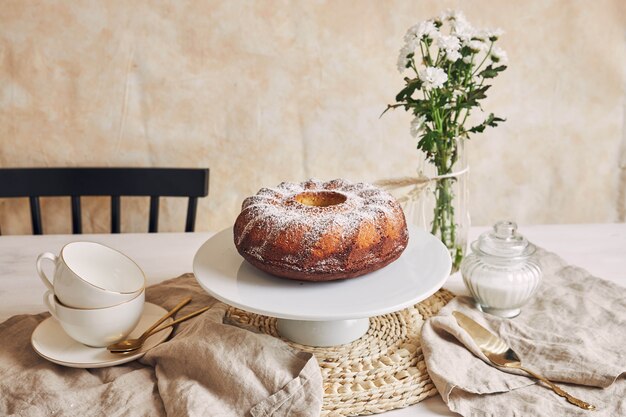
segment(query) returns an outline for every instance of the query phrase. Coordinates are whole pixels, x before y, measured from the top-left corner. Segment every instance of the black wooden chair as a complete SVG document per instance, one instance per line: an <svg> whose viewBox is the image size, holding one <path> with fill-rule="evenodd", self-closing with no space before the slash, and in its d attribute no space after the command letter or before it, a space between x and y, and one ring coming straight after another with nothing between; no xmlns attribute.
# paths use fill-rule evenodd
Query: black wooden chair
<svg viewBox="0 0 626 417"><path fill-rule="evenodd" d="M25 197L30 198L30 206L33 234L38 235L43 234L39 197L62 196L71 196L72 230L74 234L82 234L81 215L81 196L111 196L111 233L120 233L120 196L150 196L149 232L153 233L158 231L159 197L189 197L188 202L185 231L192 232L195 227L198 197L208 196L209 169L159 168L2 168L0 172L0 198Z"/></svg>

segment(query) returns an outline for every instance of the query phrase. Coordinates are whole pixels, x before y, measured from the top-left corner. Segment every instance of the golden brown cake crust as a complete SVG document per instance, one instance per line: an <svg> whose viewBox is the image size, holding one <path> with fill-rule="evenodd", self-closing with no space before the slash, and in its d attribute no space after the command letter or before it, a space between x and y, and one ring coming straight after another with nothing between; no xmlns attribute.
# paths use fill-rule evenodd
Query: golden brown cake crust
<svg viewBox="0 0 626 417"><path fill-rule="evenodd" d="M398 258L408 245L408 233L403 212L396 200L386 192L366 183L351 183L341 179L325 182L311 179L303 183L282 183L273 189L263 188L255 195L244 200L241 212L234 225L234 242L239 253L254 266L268 273L287 278L311 281L325 281L357 277L384 267Z"/></svg>

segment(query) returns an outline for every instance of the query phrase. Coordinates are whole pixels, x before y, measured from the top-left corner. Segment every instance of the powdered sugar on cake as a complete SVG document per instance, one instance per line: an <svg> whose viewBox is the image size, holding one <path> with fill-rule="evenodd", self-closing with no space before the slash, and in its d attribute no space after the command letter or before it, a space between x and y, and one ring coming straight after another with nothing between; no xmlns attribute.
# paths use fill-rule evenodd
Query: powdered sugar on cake
<svg viewBox="0 0 626 417"><path fill-rule="evenodd" d="M323 182L315 178L299 184L284 182L273 188L263 188L256 195L246 198L242 205L242 211L236 223L235 244L242 255L251 257L261 263L279 263L283 267L299 271L308 271L312 273L331 270L337 272L344 271L350 252L347 246L355 242L364 225L372 230L380 225L395 221L400 216L405 235L403 245L399 250L398 256L407 244L406 226L402 212L397 201L388 193L367 183L352 183L342 180ZM313 194L323 201L319 205L300 203L296 196ZM339 253L346 246L344 255L324 257L329 239L336 246ZM375 262L379 253L364 251L359 255L365 265ZM254 233L255 244L244 244L250 233ZM291 245L294 249L290 251L278 250L287 245ZM311 258L315 258L315 264L306 261ZM327 196L332 199L324 203Z"/></svg>

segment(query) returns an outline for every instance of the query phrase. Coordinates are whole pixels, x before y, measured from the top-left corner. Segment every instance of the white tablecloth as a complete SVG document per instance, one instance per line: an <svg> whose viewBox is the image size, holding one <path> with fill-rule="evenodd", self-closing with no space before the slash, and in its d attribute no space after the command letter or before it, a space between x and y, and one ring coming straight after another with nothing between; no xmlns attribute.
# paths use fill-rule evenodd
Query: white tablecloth
<svg viewBox="0 0 626 417"><path fill-rule="evenodd" d="M196 251L213 233L162 233L150 234L88 235L0 236L0 322L16 314L41 312L45 310L42 301L44 287L36 274L35 261L38 254L46 250L57 254L65 243L77 240L86 240L99 242L120 250L135 260L145 270L150 285L192 270L192 262ZM556 253L570 263L585 268L596 276L616 282L626 287L626 224L520 226L519 231L535 244ZM408 408L384 413L385 417L405 417L454 416L438 396ZM444 286L457 294L467 294L459 274L454 274ZM470 240L474 239L486 228L471 228Z"/></svg>

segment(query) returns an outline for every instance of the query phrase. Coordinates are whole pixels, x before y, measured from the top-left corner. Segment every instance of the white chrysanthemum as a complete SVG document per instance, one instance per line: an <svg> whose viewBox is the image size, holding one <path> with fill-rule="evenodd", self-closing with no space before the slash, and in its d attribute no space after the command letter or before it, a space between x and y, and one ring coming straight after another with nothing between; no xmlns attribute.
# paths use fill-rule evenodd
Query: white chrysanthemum
<svg viewBox="0 0 626 417"><path fill-rule="evenodd" d="M441 13L438 19L443 22L449 20L451 14L455 12L449 8Z"/></svg>
<svg viewBox="0 0 626 417"><path fill-rule="evenodd" d="M433 89L442 87L445 82L447 81L448 77L444 70L440 68L434 67L426 67L418 70L418 78L422 81L424 89L428 91Z"/></svg>
<svg viewBox="0 0 626 417"><path fill-rule="evenodd" d="M420 40L425 36L431 38L438 33L438 29L431 20L427 20L415 25L408 29L407 33L405 34L404 41L408 43L415 40L415 39Z"/></svg>
<svg viewBox="0 0 626 417"><path fill-rule="evenodd" d="M408 45L406 45L400 50L397 63L397 67L399 72L402 73L406 70L409 60L407 57L409 54L414 53L414 48Z"/></svg>
<svg viewBox="0 0 626 417"><path fill-rule="evenodd" d="M400 51L397 63L397 67L400 73L404 72L408 63L407 55L414 53L419 46L419 43L422 39L425 36L432 39L438 36L439 33L437 28L434 24L432 20L428 20L415 25L408 29L404 37L405 44Z"/></svg>
<svg viewBox="0 0 626 417"><path fill-rule="evenodd" d="M453 27L452 33L464 42L468 42L474 35L475 31L473 27L467 22L460 23L456 22Z"/></svg>
<svg viewBox="0 0 626 417"><path fill-rule="evenodd" d="M481 29L483 30L477 30L474 35L474 39L479 40L477 41L487 42L489 38L489 33L491 33L487 30Z"/></svg>
<svg viewBox="0 0 626 417"><path fill-rule="evenodd" d="M459 39L455 36L448 36L442 35L437 38L436 43L439 48L449 50L457 50L461 47Z"/></svg>
<svg viewBox="0 0 626 417"><path fill-rule="evenodd" d="M469 42L472 38L475 35L476 31L471 24L467 20L462 12L454 12L448 19L451 25L451 33L459 38L463 42Z"/></svg>
<svg viewBox="0 0 626 417"><path fill-rule="evenodd" d="M462 56L460 52L458 51L452 51L446 50L446 59L452 62L454 62L462 58Z"/></svg>
<svg viewBox="0 0 626 417"><path fill-rule="evenodd" d="M458 19L462 20L466 20L465 16L464 16L463 12L450 9L447 9L447 10L441 13L440 18L441 21L454 21Z"/></svg>
<svg viewBox="0 0 626 417"><path fill-rule="evenodd" d="M423 132L425 128L424 124L426 120L425 117L420 115L421 116L415 116L415 118L411 121L410 130L410 134L415 138L421 133Z"/></svg>
<svg viewBox="0 0 626 417"><path fill-rule="evenodd" d="M463 58L463 62L467 64L471 64L473 61L473 56L475 55L468 55L464 57Z"/></svg>
<svg viewBox="0 0 626 417"><path fill-rule="evenodd" d="M487 50L488 48L486 44L485 43L478 40L471 40L467 45L470 49L472 52L476 53Z"/></svg>
<svg viewBox="0 0 626 417"><path fill-rule="evenodd" d="M495 41L500 37L503 35L504 31L501 29L483 29L485 30L481 30L477 31L474 35L474 38L476 38L482 41Z"/></svg>
<svg viewBox="0 0 626 417"><path fill-rule="evenodd" d="M504 33L503 29L497 28L496 29L486 30L486 32L488 39L492 41L496 41L499 37L500 38Z"/></svg>
<svg viewBox="0 0 626 417"><path fill-rule="evenodd" d="M440 50L444 51L448 60L453 62L461 58L461 54L458 52L461 47L460 42L458 38L454 36L442 36L437 37L436 43Z"/></svg>
<svg viewBox="0 0 626 417"><path fill-rule="evenodd" d="M508 56L506 52L502 49L498 47L493 47L492 51L491 52L491 60L495 63L499 63L505 65L508 63Z"/></svg>

